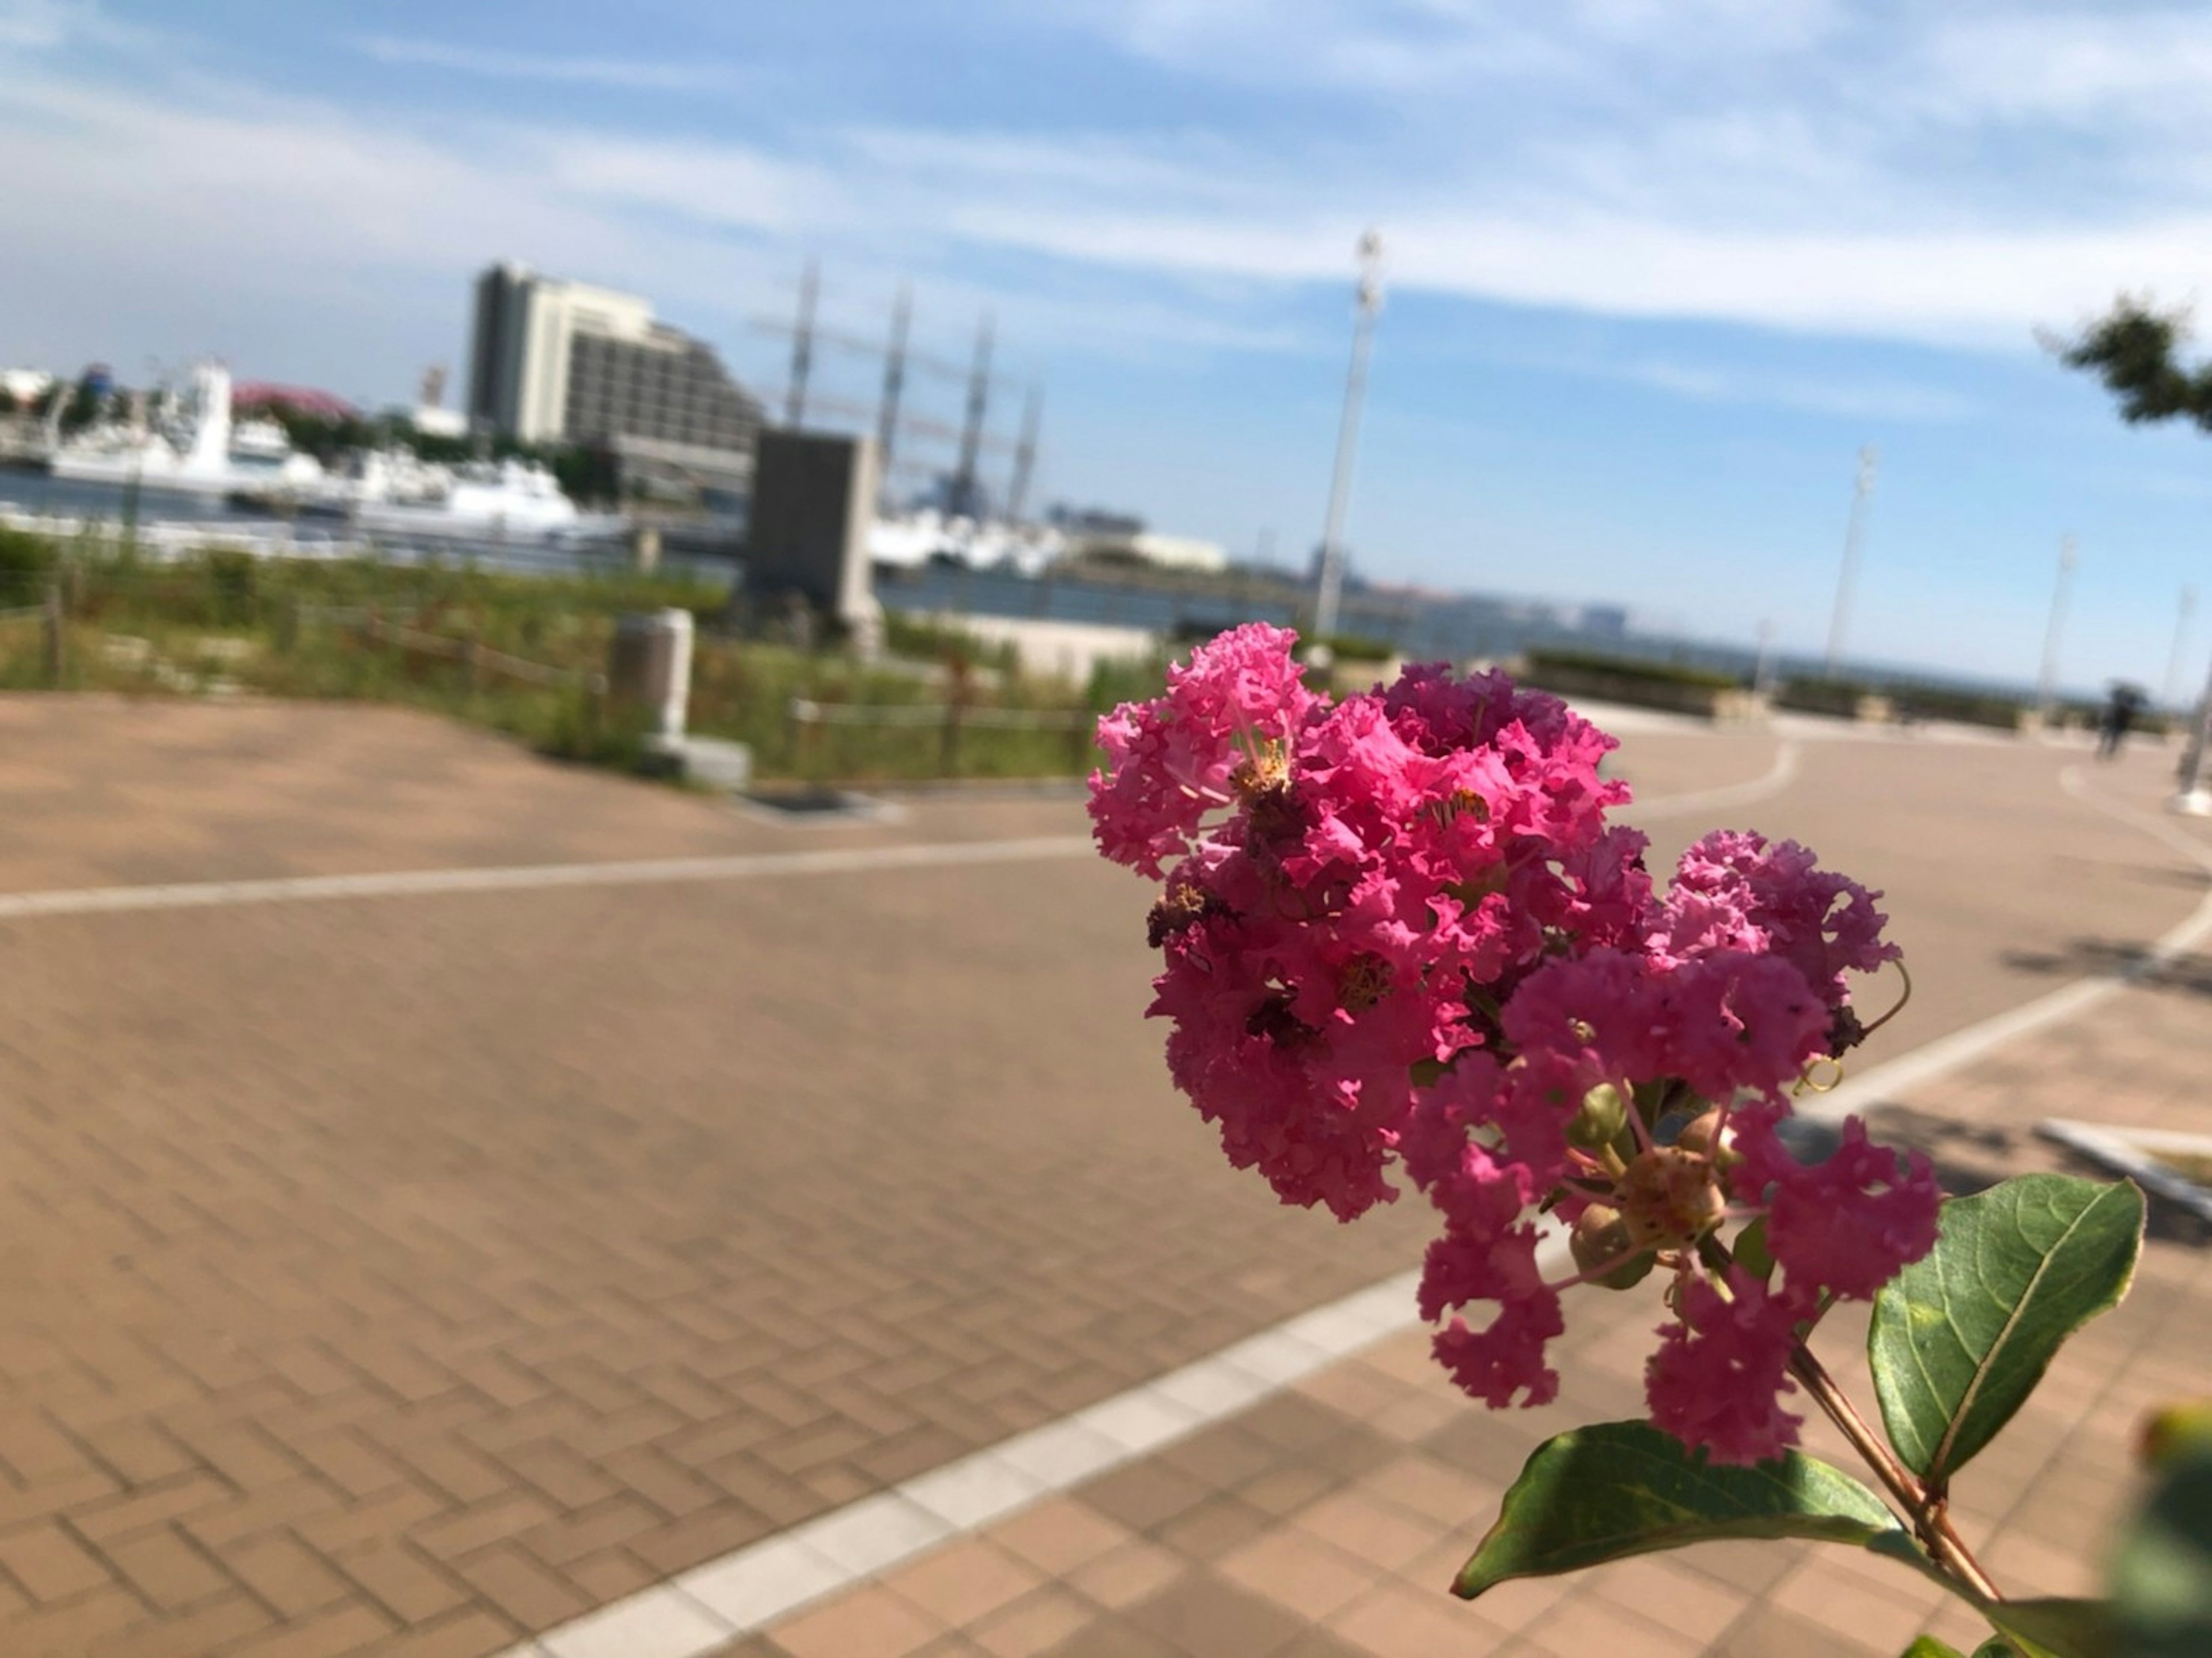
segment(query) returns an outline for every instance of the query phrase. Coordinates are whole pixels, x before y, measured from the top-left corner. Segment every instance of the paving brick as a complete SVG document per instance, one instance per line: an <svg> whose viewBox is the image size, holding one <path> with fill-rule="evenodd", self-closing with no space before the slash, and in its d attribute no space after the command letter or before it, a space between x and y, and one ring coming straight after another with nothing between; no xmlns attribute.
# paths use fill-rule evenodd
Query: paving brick
<svg viewBox="0 0 2212 1658"><path fill-rule="evenodd" d="M246 1559L305 1609L290 1627L206 1635L366 1649L505 1638L514 1621L437 1562L498 1561L508 1599L613 1596L1154 1375L1409 1264L1429 1230L1414 1205L1342 1230L1286 1210L1212 1157L1136 1016L1150 968L1121 877L1083 861L799 880L520 892L0 921L0 950L37 950L0 1016L11 1082L0 1132L19 1206L0 1209L0 1243L43 1264L0 1293L0 1535L52 1525L145 1573L44 1609L0 1603L0 1651L136 1651L263 1605L216 1588L202 1605L160 1613L161 1537ZM0 890L231 877L1082 833L1072 801L915 802L905 823L826 831L763 827L706 802L538 763L501 744L410 715L346 709L139 708L0 696ZM1459 1401L1415 1342L1395 1343L1102 1488L1127 1525L1066 1498L998 1531L1022 1571L1079 1573L1133 1611L1172 1592L1190 1613L1269 1604L1206 1571L1281 1520L1389 1585L1393 1569L1436 1580L1545 1427ZM2188 890L2141 879L2135 830L2047 811L2049 757L2029 750L1894 746L1872 753L1885 813L1807 789L1777 805L1772 825L1887 886L1938 1021L1980 1016L2049 982L1992 962L1992 942L2057 947L2083 932L2148 938L2187 907ZM2201 1005L2131 994L2083 1042L2022 1050L1954 1111L2021 1114L2064 1070L2094 1097L2146 1112L2171 1109L2202 1068L2160 1057L2202 1047ZM1118 1631L1133 1655L1170 1637L1048 1581L932 1647L1007 1654ZM1632 738L1622 761L1641 786L1702 786L1759 774L1771 737ZM1670 1558L1688 1588L1611 1608L1692 1637L1760 1570L1723 1550ZM1650 1316L1571 1373L1579 1403L1633 1387ZM1527 1636L1581 1589L1552 1583L1500 1589L1476 1614ZM2085 1448L2124 1438L2057 1377ZM1305 1626L1282 1650L1336 1658L1356 1645ZM2202 1280L2172 1288L2163 1327L2187 1328ZM1195 1563L1150 1595L1140 1579L1169 1552ZM1998 847L1971 830L1994 815L2024 827ZM1401 1568L1413 1523L1437 1539ZM331 1575L279 1570L287 1547ZM1702 826L1664 825L1656 857ZM1963 824L1972 867L1942 853Z"/></svg>
<svg viewBox="0 0 2212 1658"><path fill-rule="evenodd" d="M335 1552L331 1558L339 1570L402 1625L421 1623L470 1603L470 1590L463 1581L400 1540L381 1537Z"/></svg>
<svg viewBox="0 0 2212 1658"><path fill-rule="evenodd" d="M547 1564L560 1567L583 1557L617 1547L662 1526L665 1518L633 1498L624 1497L549 1521L519 1534L518 1540Z"/></svg>
<svg viewBox="0 0 2212 1658"><path fill-rule="evenodd" d="M285 1619L297 1619L348 1598L351 1588L325 1557L289 1535L278 1533L234 1545L220 1553L222 1566Z"/></svg>
<svg viewBox="0 0 2212 1658"><path fill-rule="evenodd" d="M620 1550L610 1550L568 1562L560 1568L561 1574L593 1606L605 1606L625 1598L661 1581L664 1575L643 1564L635 1557Z"/></svg>
<svg viewBox="0 0 2212 1658"><path fill-rule="evenodd" d="M233 1578L173 1528L158 1527L131 1534L106 1545L102 1552L110 1564L154 1606L164 1611L177 1611L235 1588Z"/></svg>
<svg viewBox="0 0 2212 1658"><path fill-rule="evenodd" d="M110 1572L94 1552L62 1526L45 1522L0 1535L0 1563L34 1601L44 1602L64 1600L112 1582Z"/></svg>
<svg viewBox="0 0 2212 1658"><path fill-rule="evenodd" d="M945 1631L942 1624L886 1588L864 1588L775 1626L770 1634L774 1644L795 1658L908 1658Z"/></svg>
<svg viewBox="0 0 2212 1658"><path fill-rule="evenodd" d="M212 1475L196 1472L107 1501L93 1503L73 1511L70 1518L76 1529L95 1542L122 1537L144 1527L175 1521L188 1521L219 1511L234 1499L234 1489Z"/></svg>
<svg viewBox="0 0 2212 1658"><path fill-rule="evenodd" d="M181 1612L134 1628L128 1637L128 1658L203 1658L276 1627L278 1620L264 1604L250 1594L234 1590Z"/></svg>
<svg viewBox="0 0 2212 1658"><path fill-rule="evenodd" d="M392 1632L392 1625L380 1614L359 1603L327 1610L249 1639L225 1650L222 1658L344 1658L367 1650Z"/></svg>
<svg viewBox="0 0 2212 1658"><path fill-rule="evenodd" d="M520 1534L551 1518L557 1511L543 1498L533 1494L518 1493L501 1497L414 1527L410 1540L433 1557L444 1562Z"/></svg>
<svg viewBox="0 0 2212 1658"><path fill-rule="evenodd" d="M475 1608L418 1625L405 1631L372 1643L363 1649L364 1658L485 1658L506 1649L522 1631L493 1612Z"/></svg>
<svg viewBox="0 0 2212 1658"><path fill-rule="evenodd" d="M194 1508L179 1521L198 1542L219 1552L235 1543L285 1527L311 1523L315 1518L341 1511L347 1506L343 1494L313 1476L298 1475L253 1488L246 1495Z"/></svg>
<svg viewBox="0 0 2212 1658"><path fill-rule="evenodd" d="M145 1626L146 1608L135 1594L118 1586L38 1609L10 1621L6 1632L9 1658L84 1658L84 1655L107 1650L128 1650L127 1630L134 1633Z"/></svg>
<svg viewBox="0 0 2212 1658"><path fill-rule="evenodd" d="M568 1579L550 1569L515 1545L502 1545L478 1551L448 1564L448 1569L473 1588L479 1597L525 1628L543 1629L580 1615L590 1606Z"/></svg>
<svg viewBox="0 0 2212 1658"><path fill-rule="evenodd" d="M405 1485L343 1507L323 1509L297 1521L292 1529L309 1546L326 1553L335 1553L365 1542L389 1540L401 1536L417 1525L451 1510L441 1494L419 1485Z"/></svg>

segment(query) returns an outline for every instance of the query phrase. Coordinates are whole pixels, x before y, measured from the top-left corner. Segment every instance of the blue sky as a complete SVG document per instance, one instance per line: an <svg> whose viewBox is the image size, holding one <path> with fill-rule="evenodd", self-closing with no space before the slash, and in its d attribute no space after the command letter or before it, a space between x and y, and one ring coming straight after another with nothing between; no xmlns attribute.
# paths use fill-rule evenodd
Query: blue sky
<svg viewBox="0 0 2212 1658"><path fill-rule="evenodd" d="M1045 495L1140 510L1160 526L1292 556L1318 537L1346 343L1353 240L1373 223L1389 243L1389 287L1349 537L1361 568L1382 579L1613 601L1691 632L1746 641L1768 618L1786 644L1816 651L1826 636L1856 449L1882 455L1850 642L1855 653L2019 680L2034 677L2061 533L2081 547L2063 659L2067 681L2165 680L2179 589L2212 586L2212 437L2122 428L2096 386L2054 366L2033 331L2071 328L2125 289L2190 301L2212 270L2212 12L2118 4L1844 4L1836 0L929 0L769 7L674 0L603 5L0 0L0 142L9 158L0 251L0 361L144 367L216 352L244 376L308 381L378 403L404 397L424 363L460 361L469 275L495 257L641 290L766 392L782 383L780 347L755 321L789 312L804 259L821 258L826 322L875 335L901 281L915 284L917 343L957 359L989 307L1008 374L1047 386ZM867 361L828 352L820 389L856 401L873 396ZM925 379L917 401L951 419L957 386ZM2212 627L2198 623L2184 677L2201 677Z"/></svg>

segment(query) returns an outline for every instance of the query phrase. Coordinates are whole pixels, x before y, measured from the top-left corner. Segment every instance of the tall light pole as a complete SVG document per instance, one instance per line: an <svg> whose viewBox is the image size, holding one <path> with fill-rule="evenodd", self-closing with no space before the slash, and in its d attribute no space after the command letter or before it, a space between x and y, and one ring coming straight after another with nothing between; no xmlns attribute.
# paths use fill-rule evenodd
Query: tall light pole
<svg viewBox="0 0 2212 1658"><path fill-rule="evenodd" d="M1866 445L1859 452L1856 477L1824 665L1824 677L1835 678L1842 658L1856 574L1863 537L1865 519L1875 484L1879 453L1873 445Z"/></svg>
<svg viewBox="0 0 2212 1658"><path fill-rule="evenodd" d="M2055 699L2060 646L2066 601L2077 558L2075 538L2070 532L2062 537L2052 599L2047 626L2039 681L2038 709L2048 723Z"/></svg>
<svg viewBox="0 0 2212 1658"><path fill-rule="evenodd" d="M787 392L786 426L795 431L803 425L812 355L815 315L819 282L818 261L809 258L801 279L797 320L793 334L793 355Z"/></svg>
<svg viewBox="0 0 2212 1658"><path fill-rule="evenodd" d="M1343 578L1342 533L1357 447L1358 431L1376 317L1380 309L1382 241L1378 232L1370 229L1361 237L1357 248L1359 267L1352 344L1323 537L1314 616L1315 635L1324 640L1337 630Z"/></svg>
<svg viewBox="0 0 2212 1658"><path fill-rule="evenodd" d="M2168 662L2161 685L2160 706L2168 710L2177 710L2181 692L2180 679L2188 633L2196 603L2196 592L2192 586L2185 584L2180 591L2175 629Z"/></svg>
<svg viewBox="0 0 2212 1658"><path fill-rule="evenodd" d="M2192 816L2212 816L2212 780L2206 776L2207 749L2212 749L2212 669L2209 669L2203 695L2196 714L2193 727L2177 777L2177 793L2169 804L2172 811Z"/></svg>

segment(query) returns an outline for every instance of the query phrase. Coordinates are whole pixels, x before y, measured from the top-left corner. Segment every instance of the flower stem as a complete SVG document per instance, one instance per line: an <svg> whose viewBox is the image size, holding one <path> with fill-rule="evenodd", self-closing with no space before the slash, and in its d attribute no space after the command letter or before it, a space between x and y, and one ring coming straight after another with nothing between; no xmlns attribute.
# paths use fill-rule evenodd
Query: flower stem
<svg viewBox="0 0 2212 1658"><path fill-rule="evenodd" d="M1898 1461L1808 1346L1801 1339L1795 1344L1790 1370L1850 1442L1911 1520L1916 1533L1940 1565L1990 1601L2002 1600L2002 1595L1960 1537L1942 1498L1932 1495L1922 1481Z"/></svg>
<svg viewBox="0 0 2212 1658"><path fill-rule="evenodd" d="M1910 1521L1915 1533L1941 1569L1990 1602L2004 1598L1967 1547L1950 1518L1945 1501L1903 1464L1860 1412L1802 1338L1794 1339L1789 1370L1853 1446ZM1710 1234L1699 1241L1698 1254L1704 1263L1723 1279L1733 1262L1732 1254Z"/></svg>

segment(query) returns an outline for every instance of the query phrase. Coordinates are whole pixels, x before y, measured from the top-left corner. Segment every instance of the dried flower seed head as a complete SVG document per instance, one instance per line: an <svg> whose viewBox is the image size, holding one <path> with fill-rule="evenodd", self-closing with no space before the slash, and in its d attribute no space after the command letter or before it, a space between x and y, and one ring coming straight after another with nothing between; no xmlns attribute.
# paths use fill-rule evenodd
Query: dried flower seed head
<svg viewBox="0 0 2212 1658"><path fill-rule="evenodd" d="M1717 1171L1709 1158L1678 1147L1653 1147L1631 1160L1617 1187L1618 1199L1628 1233L1640 1248L1674 1248L1689 1246L1719 1226L1728 1203Z"/></svg>

